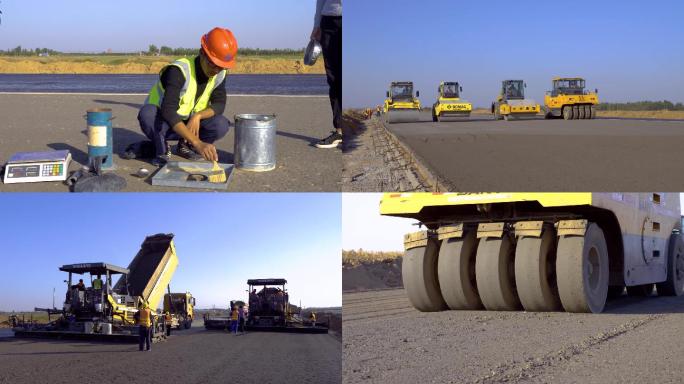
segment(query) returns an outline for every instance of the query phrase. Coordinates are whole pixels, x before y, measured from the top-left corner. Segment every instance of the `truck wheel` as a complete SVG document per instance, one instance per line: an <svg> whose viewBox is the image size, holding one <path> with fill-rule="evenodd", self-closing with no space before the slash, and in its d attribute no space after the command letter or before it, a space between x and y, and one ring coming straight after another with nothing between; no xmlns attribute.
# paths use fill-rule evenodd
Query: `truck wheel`
<svg viewBox="0 0 684 384"><path fill-rule="evenodd" d="M517 240L515 259L515 278L518 294L523 307L527 311L556 311L561 309L561 304L558 292L555 263L556 247L556 236L553 227L544 227L541 237L521 237Z"/></svg>
<svg viewBox="0 0 684 384"><path fill-rule="evenodd" d="M581 105L577 106L578 110L577 108L578 113L577 118L580 119L585 119L585 107L584 105Z"/></svg>
<svg viewBox="0 0 684 384"><path fill-rule="evenodd" d="M476 256L476 281L481 300L485 308L489 310L519 310L521 306L516 290L515 283L514 268L515 248L514 237L504 234L503 238L486 238L480 239Z"/></svg>
<svg viewBox="0 0 684 384"><path fill-rule="evenodd" d="M573 119L573 110L572 106L564 106L562 110L563 117L565 120L569 120Z"/></svg>
<svg viewBox="0 0 684 384"><path fill-rule="evenodd" d="M428 240L427 246L413 248L406 251L402 263L402 274L403 286L412 305L417 309L424 312L437 311L446 309L446 304L441 295L437 273L437 261L439 249L439 245L437 240L432 238Z"/></svg>
<svg viewBox="0 0 684 384"><path fill-rule="evenodd" d="M584 236L567 235L560 238L558 243L557 258L556 266L559 294L563 308L569 312L587 312L600 313L603 309L607 298L609 274L608 255L606 241L602 230L596 223L589 223Z"/></svg>
<svg viewBox="0 0 684 384"><path fill-rule="evenodd" d="M443 240L439 250L438 263L438 277L441 294L448 307L454 310L473 310L483 308L476 285L475 263L475 259L478 242L476 231L471 230L464 233L463 238L454 238Z"/></svg>
<svg viewBox="0 0 684 384"><path fill-rule="evenodd" d="M681 234L672 234L669 241L667 267L667 277L666 281L656 284L658 295L669 296L681 296L684 292L684 242Z"/></svg>
<svg viewBox="0 0 684 384"><path fill-rule="evenodd" d="M649 284L640 285L632 286L627 286L627 292L629 296L634 297L646 297L651 295L653 291L654 287L653 283Z"/></svg>

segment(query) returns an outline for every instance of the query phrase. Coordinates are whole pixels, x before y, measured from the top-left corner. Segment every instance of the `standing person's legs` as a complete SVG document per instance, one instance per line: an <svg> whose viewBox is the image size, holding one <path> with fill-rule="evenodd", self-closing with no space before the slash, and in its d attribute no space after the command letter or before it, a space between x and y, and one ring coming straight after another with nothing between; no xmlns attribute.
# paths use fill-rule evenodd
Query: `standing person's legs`
<svg viewBox="0 0 684 384"><path fill-rule="evenodd" d="M342 17L337 17L323 16L321 22L321 27L322 33L321 44L326 72L327 81L329 85L329 96L333 114L333 126L341 133L341 108L342 86Z"/></svg>
<svg viewBox="0 0 684 384"><path fill-rule="evenodd" d="M321 20L321 45L326 72L326 76L329 87L329 94L330 102L333 114L333 125L335 128L335 133L315 145L320 148L327 148L336 147L338 143L342 141L341 118L342 88L342 17L323 16Z"/></svg>
<svg viewBox="0 0 684 384"><path fill-rule="evenodd" d="M147 327L146 342L146 350L151 350L151 343L152 327Z"/></svg>
<svg viewBox="0 0 684 384"><path fill-rule="evenodd" d="M139 351L143 351L143 346L146 340L147 336L147 331L144 329L147 328L143 326L139 326Z"/></svg>

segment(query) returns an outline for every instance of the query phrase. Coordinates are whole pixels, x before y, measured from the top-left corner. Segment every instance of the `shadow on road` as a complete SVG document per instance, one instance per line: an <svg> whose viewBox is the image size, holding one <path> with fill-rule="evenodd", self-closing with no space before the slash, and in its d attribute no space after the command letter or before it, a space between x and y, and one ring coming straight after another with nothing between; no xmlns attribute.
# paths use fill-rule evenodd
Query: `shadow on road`
<svg viewBox="0 0 684 384"><path fill-rule="evenodd" d="M610 314L650 314L667 313L671 314L678 313L684 313L684 297L666 297L653 295L646 297L632 297L625 295L607 302L603 313Z"/></svg>
<svg viewBox="0 0 684 384"><path fill-rule="evenodd" d="M88 154L79 149L69 144L63 143L51 143L46 145L53 150L69 150L74 161L82 165L88 165Z"/></svg>
<svg viewBox="0 0 684 384"><path fill-rule="evenodd" d="M319 139L303 135L297 134L281 131L277 131L276 134L280 136L301 140L307 142L311 145L315 144Z"/></svg>

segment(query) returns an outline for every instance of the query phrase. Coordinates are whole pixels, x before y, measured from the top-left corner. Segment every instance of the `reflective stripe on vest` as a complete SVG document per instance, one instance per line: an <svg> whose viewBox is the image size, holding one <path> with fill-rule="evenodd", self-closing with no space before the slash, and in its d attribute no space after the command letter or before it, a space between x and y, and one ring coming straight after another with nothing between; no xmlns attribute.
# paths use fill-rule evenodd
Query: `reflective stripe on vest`
<svg viewBox="0 0 684 384"><path fill-rule="evenodd" d="M144 308L139 310L139 325L149 327L151 326L151 317L150 315L151 313L150 309L146 309Z"/></svg>
<svg viewBox="0 0 684 384"><path fill-rule="evenodd" d="M191 114L199 112L205 109L209 106L209 100L212 92L222 83L226 76L226 71L222 70L216 75L208 79L207 84L202 95L196 101L197 85L195 59L181 58L162 68L160 72L160 78L150 90L144 104L152 104L160 107L164 96L164 89L161 80L161 76L164 70L170 66L175 66L179 68L184 75L185 81L180 93L179 107L177 111L178 115L185 119L189 118Z"/></svg>

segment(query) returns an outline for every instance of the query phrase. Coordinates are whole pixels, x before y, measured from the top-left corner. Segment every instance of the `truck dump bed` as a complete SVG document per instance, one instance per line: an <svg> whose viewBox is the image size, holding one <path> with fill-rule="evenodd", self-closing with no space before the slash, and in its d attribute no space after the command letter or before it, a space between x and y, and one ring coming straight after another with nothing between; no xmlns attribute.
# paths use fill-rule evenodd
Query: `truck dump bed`
<svg viewBox="0 0 684 384"><path fill-rule="evenodd" d="M126 284L128 284L128 294L141 297L148 302L151 308L157 308L164 295L166 287L169 283L178 264L178 260L173 242L174 234L157 234L148 237L144 240L139 251L128 267L130 271L127 280L123 278L118 281L114 287L114 291L120 294L127 294Z"/></svg>

